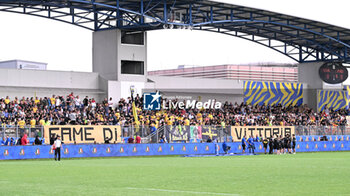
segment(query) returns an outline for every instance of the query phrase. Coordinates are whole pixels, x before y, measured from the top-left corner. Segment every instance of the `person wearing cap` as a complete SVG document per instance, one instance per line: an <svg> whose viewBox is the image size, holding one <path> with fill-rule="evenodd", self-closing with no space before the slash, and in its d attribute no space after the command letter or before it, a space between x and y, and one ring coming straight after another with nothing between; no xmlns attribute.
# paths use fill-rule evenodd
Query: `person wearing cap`
<svg viewBox="0 0 350 196"><path fill-rule="evenodd" d="M53 145L54 145L55 151L55 161L58 161L56 160L60 161L61 155L62 140L61 142L60 137L58 134L57 137Z"/></svg>

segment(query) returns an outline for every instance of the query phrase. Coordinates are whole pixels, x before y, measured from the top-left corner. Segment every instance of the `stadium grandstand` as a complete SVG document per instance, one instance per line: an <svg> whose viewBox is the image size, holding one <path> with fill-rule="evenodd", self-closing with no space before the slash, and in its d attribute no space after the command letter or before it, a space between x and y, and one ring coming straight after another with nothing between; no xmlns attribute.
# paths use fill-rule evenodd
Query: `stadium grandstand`
<svg viewBox="0 0 350 196"><path fill-rule="evenodd" d="M119 0L21 1L6 0L0 2L0 11L38 16L75 25L92 31L92 72L47 71L47 63L22 60L0 61L0 171L4 177L0 182L0 190L9 195L43 195L47 194L80 195L243 195L348 195L350 136L350 86L343 84L348 77L347 65L350 61L350 30L329 24L259 9L208 0ZM180 66L176 69L148 71L147 31L173 28L215 32L248 40L267 47L294 60L297 64L270 64L236 65L232 64L194 67Z"/></svg>
<svg viewBox="0 0 350 196"><path fill-rule="evenodd" d="M112 102L106 98L102 102L98 102L93 98L86 97L82 98L72 92L71 94L62 96L53 95L52 97L36 98L23 97L19 99L16 97L12 100L8 97L0 99L0 110L1 134L3 137L8 136L17 138L21 135L19 130L24 131L25 128L31 132L30 136L33 138L38 135L42 138L44 126L53 125L118 125L122 127L124 137L130 137L137 133L137 129L142 129L141 135L145 137L158 128L168 126L215 126L219 127L234 126L295 126L316 128L312 133L308 130L301 134L317 134L326 133L322 127L330 126L335 128L326 132L332 135L338 134L343 135L349 131L345 129L348 124L346 117L350 114L350 109L342 109L335 111L326 107L322 112L315 112L306 105L294 106L282 106L281 104L271 105L254 105L243 103L233 103L225 102L221 110L205 109L180 109L176 108L164 110L154 111L143 110L143 98L138 95L132 101L131 97L124 99L120 99L116 107L114 107ZM136 112L133 111L133 101L134 103ZM179 100L171 100L172 104ZM170 103L166 101L167 108ZM133 116L137 114L137 120Z"/></svg>

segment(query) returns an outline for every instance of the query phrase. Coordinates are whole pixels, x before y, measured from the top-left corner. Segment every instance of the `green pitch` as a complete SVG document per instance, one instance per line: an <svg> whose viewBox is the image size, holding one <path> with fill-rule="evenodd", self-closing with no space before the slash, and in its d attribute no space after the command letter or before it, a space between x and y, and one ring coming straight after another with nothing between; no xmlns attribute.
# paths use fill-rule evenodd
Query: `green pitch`
<svg viewBox="0 0 350 196"><path fill-rule="evenodd" d="M63 160L59 162L47 160L0 161L0 195L228 195L350 195L350 152L320 152L318 153L302 153L294 155L273 155L218 157L186 158L182 157L150 157L79 159Z"/></svg>

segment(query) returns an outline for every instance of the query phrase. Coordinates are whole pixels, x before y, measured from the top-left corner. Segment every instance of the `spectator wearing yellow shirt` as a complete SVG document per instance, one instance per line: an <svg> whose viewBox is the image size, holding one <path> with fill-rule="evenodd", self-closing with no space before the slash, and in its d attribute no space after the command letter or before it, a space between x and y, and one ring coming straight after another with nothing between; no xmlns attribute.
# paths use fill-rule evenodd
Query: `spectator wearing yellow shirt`
<svg viewBox="0 0 350 196"><path fill-rule="evenodd" d="M184 123L185 126L189 126L190 124L190 122L188 118L185 118Z"/></svg>
<svg viewBox="0 0 350 196"><path fill-rule="evenodd" d="M34 103L36 105L40 104L40 99L39 101L38 97L36 97Z"/></svg>
<svg viewBox="0 0 350 196"><path fill-rule="evenodd" d="M18 123L19 129L21 136L24 132L24 128L26 123L25 123L24 119L21 119Z"/></svg>
<svg viewBox="0 0 350 196"><path fill-rule="evenodd" d="M19 127L19 128L24 129L25 123L24 119L22 117L18 123Z"/></svg>
<svg viewBox="0 0 350 196"><path fill-rule="evenodd" d="M43 126L45 125L45 120L43 119L42 118L39 122L40 125Z"/></svg>
<svg viewBox="0 0 350 196"><path fill-rule="evenodd" d="M33 116L32 119L30 121L31 128L35 128L36 124L36 121Z"/></svg>
<svg viewBox="0 0 350 196"><path fill-rule="evenodd" d="M115 114L117 120L121 119L120 118L120 114L121 113L117 112Z"/></svg>
<svg viewBox="0 0 350 196"><path fill-rule="evenodd" d="M169 120L166 121L167 125L173 125L173 121L169 119Z"/></svg>
<svg viewBox="0 0 350 196"><path fill-rule="evenodd" d="M7 106L10 102L9 96L6 96L6 99L4 101Z"/></svg>
<svg viewBox="0 0 350 196"><path fill-rule="evenodd" d="M54 109L55 105L56 99L54 94L50 99L52 109L53 107Z"/></svg>
<svg viewBox="0 0 350 196"><path fill-rule="evenodd" d="M170 119L173 123L175 119L175 117L173 115L171 117L170 115Z"/></svg>
<svg viewBox="0 0 350 196"><path fill-rule="evenodd" d="M150 122L149 118L146 118L146 120L145 124L148 125L150 124Z"/></svg>
<svg viewBox="0 0 350 196"><path fill-rule="evenodd" d="M33 113L36 113L38 109L37 105L36 104L33 108Z"/></svg>
<svg viewBox="0 0 350 196"><path fill-rule="evenodd" d="M38 135L38 131L36 129L36 121L34 117L33 116L29 122L30 124L31 129L30 127L30 132L32 135L35 131L35 135Z"/></svg>

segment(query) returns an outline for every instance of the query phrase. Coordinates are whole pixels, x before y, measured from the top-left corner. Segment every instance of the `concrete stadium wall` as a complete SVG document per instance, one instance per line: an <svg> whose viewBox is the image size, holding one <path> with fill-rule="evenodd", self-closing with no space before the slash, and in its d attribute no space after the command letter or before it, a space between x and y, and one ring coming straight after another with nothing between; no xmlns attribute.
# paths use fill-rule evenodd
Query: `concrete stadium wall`
<svg viewBox="0 0 350 196"><path fill-rule="evenodd" d="M106 97L106 91L100 90L100 79L98 73L80 72L51 71L36 70L0 69L0 97L10 96L10 98L19 97L34 97L35 95L39 97L52 96L53 94L58 95L67 95L71 92L74 92L76 95L94 97L99 100L102 97Z"/></svg>
<svg viewBox="0 0 350 196"><path fill-rule="evenodd" d="M317 91L320 90L324 89L335 90L339 90L343 89L342 84L331 85L326 83L320 78L319 73L319 68L325 63L323 62L316 62L314 63L302 63L298 65L298 82L304 84L303 93L304 97L303 100L304 104L306 104L312 108L316 111L317 111Z"/></svg>
<svg viewBox="0 0 350 196"><path fill-rule="evenodd" d="M207 92L190 92L192 93L187 92L183 92L177 91L179 92L164 91L160 91L163 93L163 97L173 97L177 96L186 97L191 97L192 100L196 100L200 101L205 102L209 100L215 99L215 100L223 103L227 101L227 102L231 103L230 102L234 103L236 102L239 104L243 102L243 95L235 94L227 94L221 93L223 94L213 93L208 90Z"/></svg>
<svg viewBox="0 0 350 196"><path fill-rule="evenodd" d="M172 144L106 144L86 145L64 145L61 154L62 158L94 157L108 157L131 156L144 156L167 155L203 155L216 154L216 150L218 149L219 153L223 153L220 142L217 149L215 143L174 143ZM49 145L42 145L38 146L0 146L0 160L23 159L36 159L53 158L54 154ZM329 141L321 142L297 142L296 151L301 152L336 151L350 151L350 141ZM239 141L234 143L227 143L231 148L230 153L241 153L242 149ZM262 143L255 143L256 153L263 153Z"/></svg>
<svg viewBox="0 0 350 196"><path fill-rule="evenodd" d="M161 91L165 96L190 96L194 99L201 97L201 101L205 101L209 99L215 99L219 101L239 102L237 103L243 102L243 81L237 80L213 79L188 78L184 77L176 77L154 76L148 76L148 79L154 83L154 89ZM152 91L152 89L145 89L146 92Z"/></svg>
<svg viewBox="0 0 350 196"><path fill-rule="evenodd" d="M117 44L118 39L117 35L116 30L108 30L110 31L105 31L93 32L93 68L93 72L97 72L98 73L104 78L110 80L117 80L118 71L117 62L118 57L117 48Z"/></svg>
<svg viewBox="0 0 350 196"><path fill-rule="evenodd" d="M129 81L146 82L147 70L147 35L145 31L144 36L144 45L122 44L121 41L121 30L107 30L103 31L93 32L93 72L96 72L100 74L100 76L108 80ZM121 60L138 61L144 61L144 75L121 74Z"/></svg>
<svg viewBox="0 0 350 196"><path fill-rule="evenodd" d="M83 89L99 89L99 82L98 73L84 72L78 72L56 71L30 70L11 69L0 69L0 86L17 87L31 87L54 88L60 88Z"/></svg>

